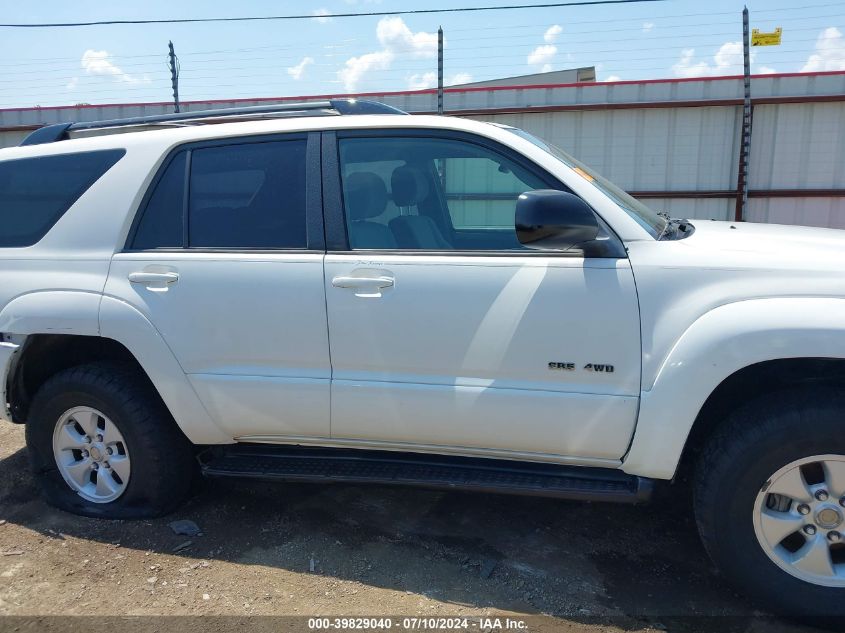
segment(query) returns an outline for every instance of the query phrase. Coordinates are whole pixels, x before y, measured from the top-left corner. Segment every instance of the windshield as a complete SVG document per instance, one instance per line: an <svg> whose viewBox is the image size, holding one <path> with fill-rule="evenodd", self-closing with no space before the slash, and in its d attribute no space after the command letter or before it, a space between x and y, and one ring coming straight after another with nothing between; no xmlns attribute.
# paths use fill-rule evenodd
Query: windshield
<svg viewBox="0 0 845 633"><path fill-rule="evenodd" d="M548 152L588 181L609 197L654 237L658 238L666 228L668 220L633 197L626 192L559 148L538 138L531 134L520 129L508 126L501 127L525 139Z"/></svg>

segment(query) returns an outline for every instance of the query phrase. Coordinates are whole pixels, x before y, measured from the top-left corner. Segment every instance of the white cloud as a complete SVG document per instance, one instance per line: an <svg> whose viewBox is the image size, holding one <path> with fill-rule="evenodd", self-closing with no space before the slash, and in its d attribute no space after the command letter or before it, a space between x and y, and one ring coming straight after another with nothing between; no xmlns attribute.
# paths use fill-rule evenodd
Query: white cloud
<svg viewBox="0 0 845 633"><path fill-rule="evenodd" d="M543 37L545 44L539 45L530 52L527 57L527 63L531 65L537 65L541 66L541 72L550 72L552 69L552 62L558 51L557 45L553 45L563 30L560 25L554 24L545 31Z"/></svg>
<svg viewBox="0 0 845 633"><path fill-rule="evenodd" d="M79 77L74 76L66 85L66 89L70 91L75 90L78 85L79 81Z"/></svg>
<svg viewBox="0 0 845 633"><path fill-rule="evenodd" d="M400 17L385 17L379 21L376 30L376 36L382 49L348 59L342 69L338 71L338 76L347 91L355 91L365 75L371 71L388 69L398 55L408 55L413 58L430 58L436 56L437 50L437 34L425 32L412 32Z"/></svg>
<svg viewBox="0 0 845 633"><path fill-rule="evenodd" d="M88 49L83 54L81 60L81 66L86 73L91 75L106 76L110 76L116 81L128 83L149 83L150 79L148 76L138 77L126 73L111 61L111 54L105 50L99 51Z"/></svg>
<svg viewBox="0 0 845 633"><path fill-rule="evenodd" d="M840 30L835 27L828 27L821 32L815 44L815 51L809 58L800 71L804 72L815 72L845 70L845 38Z"/></svg>
<svg viewBox="0 0 845 633"><path fill-rule="evenodd" d="M412 74L408 79L408 90L421 90L434 87L437 83L437 74L433 72L428 72L424 73Z"/></svg>
<svg viewBox="0 0 845 633"><path fill-rule="evenodd" d="M556 24L549 27L544 34L544 41L548 43L552 43L556 41L558 37L561 33L563 29L560 25Z"/></svg>
<svg viewBox="0 0 845 633"><path fill-rule="evenodd" d="M394 58L394 54L387 50L383 50L351 58L346 61L344 68L338 71L338 76L347 91L355 91L363 78L368 72L375 70L384 70L389 68Z"/></svg>
<svg viewBox="0 0 845 633"><path fill-rule="evenodd" d="M324 17L330 15L331 13L328 9L324 8L318 8L312 12L314 16L318 16L315 20L320 23L326 23L331 21L331 17Z"/></svg>
<svg viewBox="0 0 845 633"><path fill-rule="evenodd" d="M605 82L617 82L622 80L620 76L616 75L611 75L604 79Z"/></svg>
<svg viewBox="0 0 845 633"><path fill-rule="evenodd" d="M314 63L314 59L310 56L306 56L301 60L299 64L287 68L287 73L295 80L300 80L304 75L307 66Z"/></svg>
<svg viewBox="0 0 845 633"><path fill-rule="evenodd" d="M743 46L741 41L724 43L712 58L712 63L707 60L695 61L695 49L689 48L682 51L680 59L671 67L676 77L694 77L711 76L727 74L739 74L743 72Z"/></svg>
<svg viewBox="0 0 845 633"><path fill-rule="evenodd" d="M472 82L473 78L471 74L466 72L459 72L452 76L451 78L444 80L445 85L458 85Z"/></svg>
<svg viewBox="0 0 845 633"><path fill-rule="evenodd" d="M421 90L437 87L437 74L434 72L412 74L408 78L408 89L413 90ZM471 74L464 72L460 72L448 77L444 77L444 86L450 86L469 83L474 79Z"/></svg>
<svg viewBox="0 0 845 633"><path fill-rule="evenodd" d="M707 73L709 68L708 63L703 61L697 63L693 63L695 55L695 49L690 48L682 50L679 61L672 66L672 70L676 77L686 77L699 76Z"/></svg>
<svg viewBox="0 0 845 633"><path fill-rule="evenodd" d="M713 56L711 61L705 59L697 60L695 54L695 50L691 48L682 50L679 61L671 67L676 77L701 77L725 75L738 75L744 73L743 46L741 41L724 43ZM774 68L767 66L754 64L757 53L753 48L751 52L752 72L756 74L771 74L777 72Z"/></svg>
<svg viewBox="0 0 845 633"><path fill-rule="evenodd" d="M723 44L714 56L715 68L719 71L731 69L743 69L743 46L741 42L728 42Z"/></svg>
<svg viewBox="0 0 845 633"><path fill-rule="evenodd" d="M387 17L380 20L377 26L376 33L377 39L384 48L395 53L410 53L417 57L432 57L436 55L437 49L437 34L420 31L416 33L412 32L400 17Z"/></svg>
<svg viewBox="0 0 845 633"><path fill-rule="evenodd" d="M539 64L547 64L553 59L557 52L557 47L551 44L539 45L528 55L527 60L528 64L536 65Z"/></svg>
<svg viewBox="0 0 845 633"><path fill-rule="evenodd" d="M646 33L650 32L654 29L655 25L653 22L644 22L642 26L642 31Z"/></svg>

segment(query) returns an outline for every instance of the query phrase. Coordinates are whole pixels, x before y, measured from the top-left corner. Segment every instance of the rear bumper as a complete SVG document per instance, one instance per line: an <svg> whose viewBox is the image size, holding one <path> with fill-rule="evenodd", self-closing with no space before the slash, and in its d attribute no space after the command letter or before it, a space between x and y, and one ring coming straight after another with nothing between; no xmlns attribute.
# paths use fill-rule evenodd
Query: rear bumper
<svg viewBox="0 0 845 633"><path fill-rule="evenodd" d="M12 421L12 417L7 400L7 394L8 378L16 353L20 349L20 345L9 342L0 342L0 420Z"/></svg>

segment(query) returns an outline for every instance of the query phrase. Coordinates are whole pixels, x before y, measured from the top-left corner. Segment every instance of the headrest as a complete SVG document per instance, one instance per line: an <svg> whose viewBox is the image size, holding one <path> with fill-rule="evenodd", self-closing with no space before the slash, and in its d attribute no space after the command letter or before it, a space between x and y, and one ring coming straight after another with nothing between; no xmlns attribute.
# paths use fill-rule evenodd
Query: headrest
<svg viewBox="0 0 845 633"><path fill-rule="evenodd" d="M391 179L391 186L393 201L397 206L402 207L417 205L421 202L426 199L429 193L429 186L426 178L421 169L406 165L398 167L393 171Z"/></svg>
<svg viewBox="0 0 845 633"><path fill-rule="evenodd" d="M381 215L385 210L388 198L385 183L377 174L370 172L352 172L344 181L344 193L347 213L349 220L354 221L363 220Z"/></svg>

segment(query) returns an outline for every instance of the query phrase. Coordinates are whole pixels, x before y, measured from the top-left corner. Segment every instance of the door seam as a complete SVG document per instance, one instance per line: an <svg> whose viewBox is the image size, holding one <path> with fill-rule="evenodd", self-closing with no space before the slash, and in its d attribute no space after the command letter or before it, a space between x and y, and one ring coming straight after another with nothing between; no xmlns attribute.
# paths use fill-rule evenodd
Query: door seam
<svg viewBox="0 0 845 633"><path fill-rule="evenodd" d="M318 132L319 141L316 148L319 153L318 166L319 164L318 179L320 190L320 211L323 230L323 245L325 249L322 255L321 260L323 283L324 307L327 341L327 347L329 366L329 396L328 401L329 423L329 437L332 436L333 413L332 404L332 385L334 377L332 354L330 318L328 306L328 283L326 273L327 241L326 218L326 197L324 193L324 159L323 146L324 132Z"/></svg>

